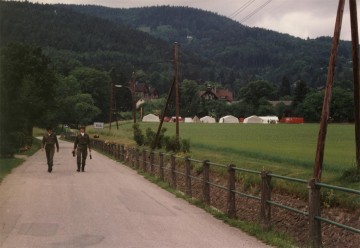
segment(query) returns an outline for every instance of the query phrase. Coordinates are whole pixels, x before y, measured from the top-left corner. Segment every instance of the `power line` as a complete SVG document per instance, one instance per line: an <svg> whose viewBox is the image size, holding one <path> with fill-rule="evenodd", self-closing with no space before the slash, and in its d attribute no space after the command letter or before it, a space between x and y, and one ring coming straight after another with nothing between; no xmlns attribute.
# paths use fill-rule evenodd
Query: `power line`
<svg viewBox="0 0 360 248"><path fill-rule="evenodd" d="M235 17L244 10L256 0L250 0L244 4L229 16L230 19L231 17L231 19Z"/></svg>
<svg viewBox="0 0 360 248"><path fill-rule="evenodd" d="M249 19L258 12L270 3L272 2L272 0L268 0L268 1L261 5L249 14L242 19L241 18L240 23L242 23Z"/></svg>

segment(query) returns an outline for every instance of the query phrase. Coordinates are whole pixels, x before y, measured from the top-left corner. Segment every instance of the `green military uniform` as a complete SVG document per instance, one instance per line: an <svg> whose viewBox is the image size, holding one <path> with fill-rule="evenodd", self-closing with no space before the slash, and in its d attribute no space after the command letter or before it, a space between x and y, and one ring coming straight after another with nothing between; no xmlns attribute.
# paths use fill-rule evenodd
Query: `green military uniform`
<svg viewBox="0 0 360 248"><path fill-rule="evenodd" d="M42 141L42 148L45 148L47 160L48 168L48 172L50 172L52 171L53 163L53 159L55 151L55 144L58 152L59 150L59 146L57 137L55 133L48 133L44 135Z"/></svg>
<svg viewBox="0 0 360 248"><path fill-rule="evenodd" d="M91 145L89 135L85 133L81 134L81 133L76 136L74 144L74 150L77 149L77 170L79 173L80 169L80 165L81 167L81 171L85 172L84 171L85 166L86 162L87 154L87 149L91 150Z"/></svg>

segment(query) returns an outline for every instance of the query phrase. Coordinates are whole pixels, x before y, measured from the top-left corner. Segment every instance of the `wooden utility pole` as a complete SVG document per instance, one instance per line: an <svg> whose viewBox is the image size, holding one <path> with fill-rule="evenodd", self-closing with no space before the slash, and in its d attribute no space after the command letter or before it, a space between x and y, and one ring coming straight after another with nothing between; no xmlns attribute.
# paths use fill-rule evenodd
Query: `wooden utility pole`
<svg viewBox="0 0 360 248"><path fill-rule="evenodd" d="M172 84L171 85L166 101L161 117L160 123L158 127L157 133L155 139L152 144L151 147L152 150L156 148L158 141L160 133L164 120L170 100L171 97L174 90L174 88L177 89L175 93L176 93L176 122L176 139L179 140L179 125L178 121L179 109L179 95L178 76L178 43L174 42L174 70L175 70Z"/></svg>
<svg viewBox="0 0 360 248"><path fill-rule="evenodd" d="M179 75L179 63L178 48L179 46L177 42L175 42L174 45L174 71L175 89L175 101L176 119L176 140L179 141L179 81L178 77L179 79L178 73Z"/></svg>
<svg viewBox="0 0 360 248"><path fill-rule="evenodd" d="M132 73L131 82L131 86L132 102L132 106L133 122L135 125L136 121L136 77L135 72Z"/></svg>
<svg viewBox="0 0 360 248"><path fill-rule="evenodd" d="M112 113L113 109L113 93L114 85L112 82L110 85L110 102L109 117L109 131L111 130L111 126L113 111Z"/></svg>
<svg viewBox="0 0 360 248"><path fill-rule="evenodd" d="M359 67L359 41L358 30L357 11L356 0L349 0L350 12L351 33L352 41L352 51L353 67L354 101L355 132L356 152L356 157L357 169L360 174L360 99L360 90Z"/></svg>
<svg viewBox="0 0 360 248"><path fill-rule="evenodd" d="M345 0L339 0L339 3L338 7L335 27L334 34L329 63L328 70L326 87L322 110L319 134L318 135L317 148L315 161L314 168L314 177L320 181L322 172L324 152L328 121L330 105L332 84L333 84L333 78L335 66L335 63L337 55L337 49L339 44L341 27L344 8Z"/></svg>

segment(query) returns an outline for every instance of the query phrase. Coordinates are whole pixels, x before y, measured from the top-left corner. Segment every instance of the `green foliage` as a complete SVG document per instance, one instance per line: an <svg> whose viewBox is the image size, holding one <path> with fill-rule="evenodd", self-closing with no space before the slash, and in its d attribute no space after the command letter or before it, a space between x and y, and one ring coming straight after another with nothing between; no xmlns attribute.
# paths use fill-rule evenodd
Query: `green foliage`
<svg viewBox="0 0 360 248"><path fill-rule="evenodd" d="M164 139L165 149L167 152L171 151L175 153L180 151L184 153L186 153L190 152L190 139L180 139L182 138L177 139L176 136L165 136Z"/></svg>
<svg viewBox="0 0 360 248"><path fill-rule="evenodd" d="M144 144L145 140L145 138L143 134L141 129L140 128L138 123L137 123L133 125L134 133L134 139L138 146L142 146Z"/></svg>
<svg viewBox="0 0 360 248"><path fill-rule="evenodd" d="M240 90L240 96L243 100L246 103L250 106L255 110L255 114L261 115L265 114L268 115L272 113L268 113L269 108L264 107L270 104L266 101L275 99L276 92L276 88L268 82L263 80L258 80L256 81L252 81L250 82ZM271 111L273 111L272 108Z"/></svg>
<svg viewBox="0 0 360 248"><path fill-rule="evenodd" d="M342 180L350 182L359 183L360 181L360 170L359 168L354 166L353 168L350 168L344 171L343 175L341 177Z"/></svg>
<svg viewBox="0 0 360 248"><path fill-rule="evenodd" d="M176 152L180 151L181 145L179 141L176 137L177 136L166 136L164 139L165 144L165 148L167 152L172 151L172 152Z"/></svg>
<svg viewBox="0 0 360 248"><path fill-rule="evenodd" d="M183 153L187 153L190 152L190 139L181 139L181 150Z"/></svg>
<svg viewBox="0 0 360 248"><path fill-rule="evenodd" d="M9 154L18 149L23 145L19 140L19 136L32 137L32 130L35 125L44 127L55 123L56 119L53 111L56 107L54 99L55 92L54 87L56 83L55 73L50 67L50 61L42 52L41 48L34 46L30 46L19 44L11 44L1 48L0 61L0 97L1 101L0 108L0 129L1 149L0 153L3 155Z"/></svg>
<svg viewBox="0 0 360 248"><path fill-rule="evenodd" d="M22 164L24 161L23 159L13 158L0 158L0 165L1 163L0 170L0 183L5 177L5 176L11 172L11 170Z"/></svg>

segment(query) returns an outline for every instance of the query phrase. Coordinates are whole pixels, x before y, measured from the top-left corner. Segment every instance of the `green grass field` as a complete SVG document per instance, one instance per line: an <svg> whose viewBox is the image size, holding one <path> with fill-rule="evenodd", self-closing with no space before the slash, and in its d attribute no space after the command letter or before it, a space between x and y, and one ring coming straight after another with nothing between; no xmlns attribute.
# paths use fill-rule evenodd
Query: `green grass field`
<svg viewBox="0 0 360 248"><path fill-rule="evenodd" d="M253 124L206 124L180 123L180 137L184 139L190 139L191 147L190 156L195 159L202 160L208 159L212 162L226 165L231 163L241 168L256 170L268 170L276 174L305 179L312 178L319 129L319 124L279 124L275 125ZM340 177L344 171L355 166L355 129L353 124L329 124L327 132L322 178L322 182L359 189L359 184L341 181ZM134 145L132 138L132 122L121 122L118 131L114 124L110 133L106 127L101 131L88 128L88 133L98 133L104 139L113 140L121 144ZM166 135L171 136L175 135L175 123L164 123L163 127L167 128ZM140 123L140 127L144 130L149 127L157 132L158 123Z"/></svg>

